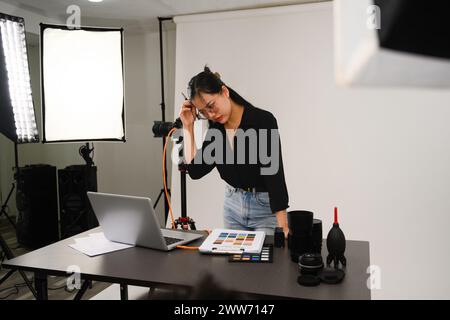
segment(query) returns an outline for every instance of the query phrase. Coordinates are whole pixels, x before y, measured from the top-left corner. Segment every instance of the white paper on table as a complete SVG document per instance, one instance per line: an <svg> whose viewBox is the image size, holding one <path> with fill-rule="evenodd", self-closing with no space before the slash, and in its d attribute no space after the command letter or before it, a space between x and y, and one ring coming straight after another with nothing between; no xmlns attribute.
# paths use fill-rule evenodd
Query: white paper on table
<svg viewBox="0 0 450 320"><path fill-rule="evenodd" d="M69 246L74 249L83 253L89 256L94 256L99 255L110 252L116 251L133 247L133 245L129 245L110 241L104 236L103 232L90 234L88 237L79 238L75 238L75 244L70 244Z"/></svg>

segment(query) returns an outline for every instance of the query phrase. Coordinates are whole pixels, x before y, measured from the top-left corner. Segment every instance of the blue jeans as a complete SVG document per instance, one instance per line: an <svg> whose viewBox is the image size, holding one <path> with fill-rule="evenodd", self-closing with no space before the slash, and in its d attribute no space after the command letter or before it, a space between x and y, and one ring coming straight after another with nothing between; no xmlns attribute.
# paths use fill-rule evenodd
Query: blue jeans
<svg viewBox="0 0 450 320"><path fill-rule="evenodd" d="M225 191L224 212L223 216L225 229L234 229L256 231L264 231L268 235L274 235L274 230L277 225L276 215L271 211L268 192L249 192L238 189L238 190L226 183Z"/></svg>

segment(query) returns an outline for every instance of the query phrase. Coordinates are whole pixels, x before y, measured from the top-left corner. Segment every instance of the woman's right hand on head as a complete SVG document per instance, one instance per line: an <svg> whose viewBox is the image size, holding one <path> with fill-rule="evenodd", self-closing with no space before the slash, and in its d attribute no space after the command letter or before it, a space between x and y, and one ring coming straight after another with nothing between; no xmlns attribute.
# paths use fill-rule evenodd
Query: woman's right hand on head
<svg viewBox="0 0 450 320"><path fill-rule="evenodd" d="M184 101L180 111L179 116L183 124L183 127L192 127L196 118L195 109L195 107L190 103L191 102L187 100L185 101Z"/></svg>

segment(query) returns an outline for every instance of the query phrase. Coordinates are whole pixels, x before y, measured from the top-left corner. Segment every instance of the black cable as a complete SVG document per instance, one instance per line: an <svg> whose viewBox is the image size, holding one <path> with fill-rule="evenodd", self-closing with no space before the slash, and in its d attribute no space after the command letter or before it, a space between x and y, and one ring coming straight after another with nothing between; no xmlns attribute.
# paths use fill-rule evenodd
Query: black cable
<svg viewBox="0 0 450 320"><path fill-rule="evenodd" d="M11 293L4 297L0 297L0 300L4 300L13 295L15 295L19 294L19 289L23 287L26 287L27 285L24 281L23 283L19 283L14 285L13 286L2 289L0 289L0 294L6 291L13 289L17 290L16 291ZM70 290L68 289L66 283L64 286L52 288L50 287L47 289L52 291L64 289L66 292L71 293L72 293L78 289L74 289ZM33 282L34 280L33 276L30 281Z"/></svg>
<svg viewBox="0 0 450 320"><path fill-rule="evenodd" d="M60 290L64 288L67 288L67 284L64 284L63 286L51 288L49 286L48 290Z"/></svg>
<svg viewBox="0 0 450 320"><path fill-rule="evenodd" d="M0 292L1 293L5 291L12 290L10 289L15 289L16 291L11 293L4 297L0 297L0 300L4 300L13 295L17 295L19 292L19 288L27 286L28 285L24 282L25 283L14 284L16 285L7 288L1 289Z"/></svg>
<svg viewBox="0 0 450 320"><path fill-rule="evenodd" d="M9 287L1 289L0 288L0 293L4 293L2 292L6 291L16 288L16 285L14 285Z"/></svg>
<svg viewBox="0 0 450 320"><path fill-rule="evenodd" d="M16 291L11 293L8 295L4 297L0 297L0 300L5 300L11 296L13 295L17 295L19 293L19 289L18 288L14 288L16 289Z"/></svg>
<svg viewBox="0 0 450 320"><path fill-rule="evenodd" d="M64 290L69 293L73 293L75 291L79 289L74 289L70 290L66 287L65 286Z"/></svg>

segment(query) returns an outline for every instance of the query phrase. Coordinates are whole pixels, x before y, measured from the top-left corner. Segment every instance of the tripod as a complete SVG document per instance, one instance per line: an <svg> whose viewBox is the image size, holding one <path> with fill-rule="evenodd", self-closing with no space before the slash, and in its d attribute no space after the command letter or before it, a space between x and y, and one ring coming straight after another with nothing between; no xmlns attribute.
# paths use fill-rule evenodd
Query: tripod
<svg viewBox="0 0 450 320"><path fill-rule="evenodd" d="M8 260L13 259L15 256L0 233L0 246L5 255ZM15 188L15 184L13 183L12 187L5 202L2 206L1 210L0 215L4 214L16 230L16 226L12 220L8 215L5 210L8 202ZM23 271L20 270L19 272L28 287L33 294L36 299L37 297L37 293L33 287L31 282ZM18 152L17 143L15 143L15 166L16 170L15 179L18 180L20 176L19 175L18 156ZM8 279L16 270L10 270L7 274L0 279L0 285Z"/></svg>
<svg viewBox="0 0 450 320"><path fill-rule="evenodd" d="M181 193L181 217L175 220L175 227L177 228L179 224L183 230L187 230L190 226L191 230L196 230L195 224L194 220L187 216L187 205L186 178L187 170L184 161L181 161L178 165L178 170L180 171ZM178 144L183 143L183 136L180 136L176 142ZM181 148L179 153L180 159L183 159L183 149Z"/></svg>
<svg viewBox="0 0 450 320"><path fill-rule="evenodd" d="M181 226L182 229L187 230L190 226L191 230L196 230L195 222L187 216L186 193L186 168L183 162L177 166L180 172L181 178L181 217L175 220L175 227ZM164 70L163 55L162 22L168 20L173 20L169 17L158 17L159 25L160 49L160 58L161 80L161 86L162 102L161 102L162 120L163 124L166 120L165 119L164 80ZM167 223L168 216L169 212L169 207L168 202L166 197L164 197L165 205L165 223ZM164 188L162 188L156 200L154 206L155 210L161 197L165 194ZM167 182L167 171L166 160L164 163L164 170L165 176L163 177ZM163 136L163 150L166 143L167 136ZM168 187L167 191L170 197L171 195L171 191ZM179 137L178 143L182 143L182 137Z"/></svg>
<svg viewBox="0 0 450 320"><path fill-rule="evenodd" d="M161 89L162 101L160 105L161 106L162 120L164 122L166 121L165 116L165 104L164 81L164 73L163 50L163 42L162 25L163 21L168 20L172 20L172 18L168 18L158 17L159 24L160 56L161 83ZM164 204L165 222L167 222L168 215L169 211L169 205L167 201L166 197L164 197ZM164 188L162 188L157 198L153 207L155 210L157 206L160 199L164 194ZM164 180L165 178L167 182L167 167L165 167L165 175ZM166 142L166 138L164 135L163 140L163 149ZM171 191L168 187L168 193L171 197Z"/></svg>

